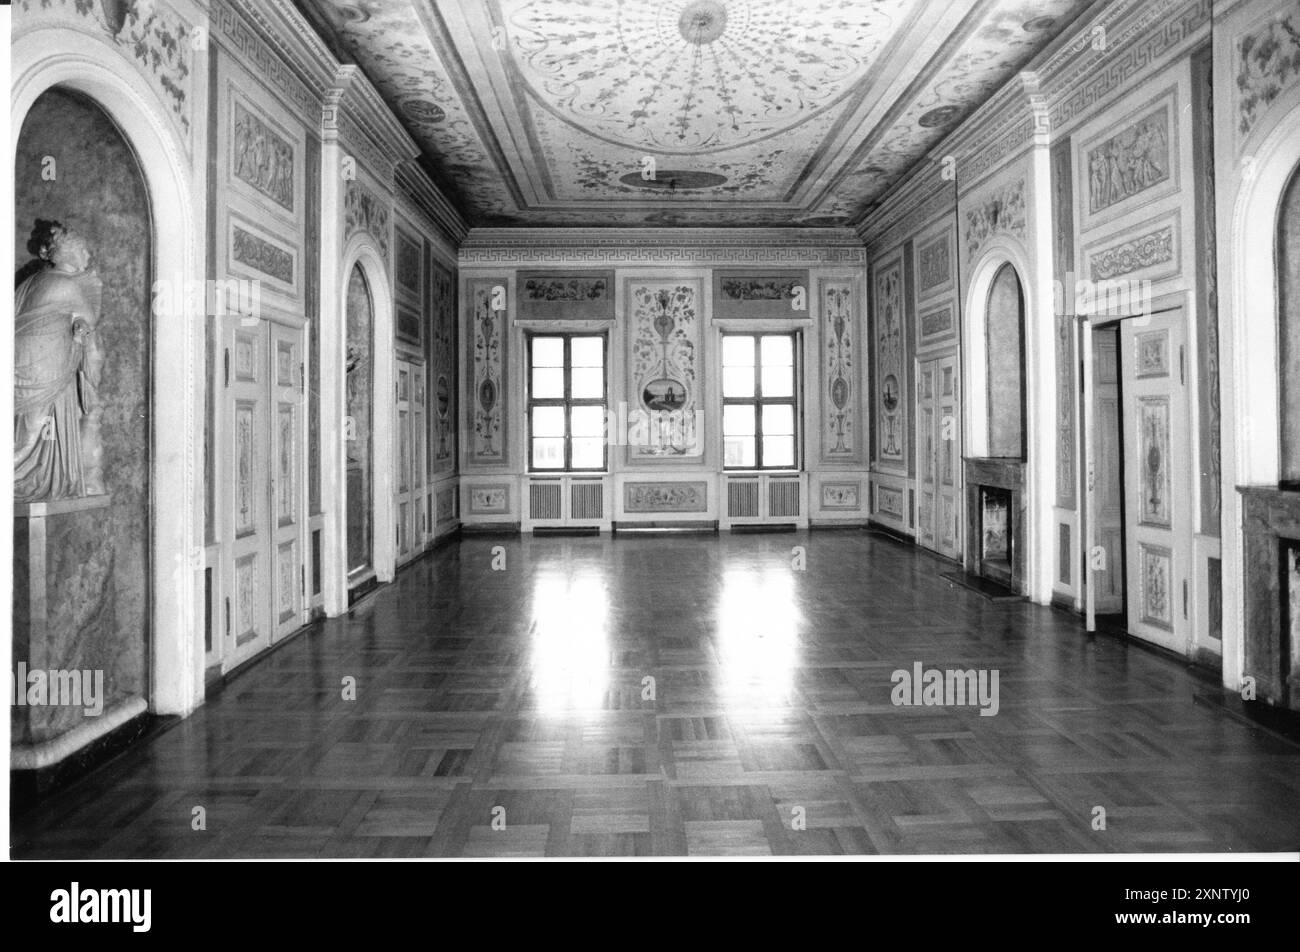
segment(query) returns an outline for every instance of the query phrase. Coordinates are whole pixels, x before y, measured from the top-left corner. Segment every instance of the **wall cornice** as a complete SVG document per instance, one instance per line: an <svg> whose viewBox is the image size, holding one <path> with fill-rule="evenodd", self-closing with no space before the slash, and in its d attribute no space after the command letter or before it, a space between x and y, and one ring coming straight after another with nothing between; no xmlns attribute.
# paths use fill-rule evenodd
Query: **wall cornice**
<svg viewBox="0 0 1300 952"><path fill-rule="evenodd" d="M621 228L599 229L563 228L476 228L469 231L458 252L462 266L574 262L645 264L701 264L724 263L772 265L859 265L865 262L865 249L853 230L845 228Z"/></svg>

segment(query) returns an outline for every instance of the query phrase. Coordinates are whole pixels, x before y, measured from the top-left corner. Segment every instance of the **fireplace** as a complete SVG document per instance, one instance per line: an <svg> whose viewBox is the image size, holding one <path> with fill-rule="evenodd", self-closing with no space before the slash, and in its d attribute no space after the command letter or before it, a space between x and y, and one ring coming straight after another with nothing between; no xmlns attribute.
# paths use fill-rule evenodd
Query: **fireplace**
<svg viewBox="0 0 1300 952"><path fill-rule="evenodd" d="M967 493L967 520L966 571L999 583L1023 595L1025 575L1024 555L1025 543L1024 461L1018 459L998 458L966 458L964 462Z"/></svg>
<svg viewBox="0 0 1300 952"><path fill-rule="evenodd" d="M1243 675L1255 679L1256 698L1294 710L1300 710L1300 491L1252 487L1240 489L1243 499L1243 531L1245 547L1244 590L1244 611L1245 615Z"/></svg>
<svg viewBox="0 0 1300 952"><path fill-rule="evenodd" d="M1012 555L1013 543L1011 509L1013 500L1011 491L1000 487L980 486L979 490L980 500L980 574L1010 586L1012 579Z"/></svg>

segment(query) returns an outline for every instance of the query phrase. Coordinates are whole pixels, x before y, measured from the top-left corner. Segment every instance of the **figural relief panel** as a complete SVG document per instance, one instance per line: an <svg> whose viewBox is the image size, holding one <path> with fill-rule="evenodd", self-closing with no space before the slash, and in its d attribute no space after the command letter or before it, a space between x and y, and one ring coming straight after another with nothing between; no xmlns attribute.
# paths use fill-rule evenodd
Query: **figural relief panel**
<svg viewBox="0 0 1300 952"><path fill-rule="evenodd" d="M877 353L876 394L879 434L877 438L878 461L900 465L904 464L906 449L906 409L903 388L905 381L902 300L902 261L896 258L875 273L875 332Z"/></svg>
<svg viewBox="0 0 1300 952"><path fill-rule="evenodd" d="M703 282L695 278L682 280L660 279L630 279L626 282L627 312L629 316L628 353L629 391L636 401L636 419L632 420L628 451L630 460L670 460L702 456L702 428L699 417L698 361L700 356L700 311Z"/></svg>
<svg viewBox="0 0 1300 952"><path fill-rule="evenodd" d="M855 460L859 455L857 441L857 388L855 382L857 371L854 309L853 304L853 282L847 278L821 281L821 303L822 307L824 394L822 446L824 461Z"/></svg>
<svg viewBox="0 0 1300 952"><path fill-rule="evenodd" d="M389 209L374 193L354 179L347 181L344 198L344 241L348 240L357 231L366 231L371 235L378 247L380 255L387 261L389 254Z"/></svg>
<svg viewBox="0 0 1300 952"><path fill-rule="evenodd" d="M468 421L470 435L468 462L480 465L506 464L508 456L507 450L505 409L507 394L504 373L509 323L507 317L507 278L475 279L469 282L469 366L471 371L470 390L471 403Z"/></svg>
<svg viewBox="0 0 1300 952"><path fill-rule="evenodd" d="M291 213L295 211L295 159L294 148L288 139L277 131L271 122L256 112L238 98L231 99L230 137L231 146L230 167L231 175Z"/></svg>
<svg viewBox="0 0 1300 952"><path fill-rule="evenodd" d="M1234 47L1238 142L1243 141L1270 105L1285 91L1300 81L1300 11L1293 7L1288 10L1284 7L1262 23L1237 38Z"/></svg>
<svg viewBox="0 0 1300 952"><path fill-rule="evenodd" d="M965 210L964 218L966 243L968 260L974 260L981 246L996 235L1006 233L1023 241L1026 233L1025 186L1024 179L1019 179L997 189L973 202Z"/></svg>
<svg viewBox="0 0 1300 952"><path fill-rule="evenodd" d="M631 513L654 512L707 512L707 482L693 482L629 482L624 485L624 511Z"/></svg>

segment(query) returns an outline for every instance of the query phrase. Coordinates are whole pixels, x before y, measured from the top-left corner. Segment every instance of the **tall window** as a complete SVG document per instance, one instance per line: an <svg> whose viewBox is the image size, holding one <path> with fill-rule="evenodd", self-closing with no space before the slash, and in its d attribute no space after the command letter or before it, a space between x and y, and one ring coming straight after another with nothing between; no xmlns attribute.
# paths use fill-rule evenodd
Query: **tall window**
<svg viewBox="0 0 1300 952"><path fill-rule="evenodd" d="M606 467L605 412L606 406L605 339L603 335L562 334L529 336L529 398L528 412L530 468L535 471L599 471Z"/></svg>
<svg viewBox="0 0 1300 952"><path fill-rule="evenodd" d="M796 355L797 333L777 334L727 334L722 337L724 469L793 469L798 467L798 421Z"/></svg>

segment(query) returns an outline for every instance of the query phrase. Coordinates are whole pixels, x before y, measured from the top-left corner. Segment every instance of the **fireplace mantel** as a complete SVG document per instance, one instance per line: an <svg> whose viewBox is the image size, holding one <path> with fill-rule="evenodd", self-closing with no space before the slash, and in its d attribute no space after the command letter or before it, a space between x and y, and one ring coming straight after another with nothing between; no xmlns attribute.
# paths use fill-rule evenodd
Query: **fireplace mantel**
<svg viewBox="0 0 1300 952"><path fill-rule="evenodd" d="M1300 711L1300 617L1289 607L1300 603L1300 577L1286 561L1300 551L1300 492L1272 487L1238 487L1243 503L1245 629L1244 634L1244 675L1255 678L1257 698Z"/></svg>
<svg viewBox="0 0 1300 952"><path fill-rule="evenodd" d="M967 572L1007 584L1014 590L1024 595L1026 588L1026 539L1025 460L1017 458L997 458L963 457L966 492L966 540L964 563ZM1011 563L1009 578L1001 577L996 573L987 572L982 557L981 521L982 517L982 489L1004 490L1011 498L1008 515L1010 521Z"/></svg>

